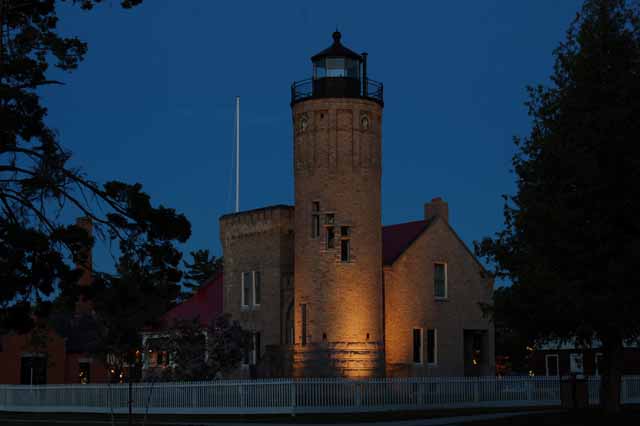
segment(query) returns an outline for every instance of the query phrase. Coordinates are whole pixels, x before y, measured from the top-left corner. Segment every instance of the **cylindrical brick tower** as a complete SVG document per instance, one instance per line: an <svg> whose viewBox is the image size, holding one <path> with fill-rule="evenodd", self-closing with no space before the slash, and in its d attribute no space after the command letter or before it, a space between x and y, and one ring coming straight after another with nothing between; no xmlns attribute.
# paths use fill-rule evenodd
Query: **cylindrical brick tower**
<svg viewBox="0 0 640 426"><path fill-rule="evenodd" d="M295 248L294 271L295 301L295 340L293 358L293 374L298 377L327 376L362 377L382 376L384 372L383 302L381 240L381 162L382 84L369 79L366 74L366 54L360 55L342 46L340 33L334 32L332 46L312 57L314 78L292 84L292 105L294 132L295 207Z"/></svg>

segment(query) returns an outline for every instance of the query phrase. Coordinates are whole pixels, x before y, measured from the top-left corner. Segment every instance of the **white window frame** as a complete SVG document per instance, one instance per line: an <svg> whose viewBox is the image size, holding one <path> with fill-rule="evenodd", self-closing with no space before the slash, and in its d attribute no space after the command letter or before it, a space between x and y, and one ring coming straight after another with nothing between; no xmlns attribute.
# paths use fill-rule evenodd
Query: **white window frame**
<svg viewBox="0 0 640 426"><path fill-rule="evenodd" d="M422 327L413 327L412 329L412 333L411 337L412 341L412 349L411 353L412 357L412 361L414 365L423 365L424 363L424 331ZM414 358L415 346L415 339L414 335L416 330L420 330L420 361L416 362Z"/></svg>
<svg viewBox="0 0 640 426"><path fill-rule="evenodd" d="M241 308L244 309L249 309L249 305L247 300L245 300L245 275L249 272L241 272ZM250 289L253 289L253 286L251 286ZM249 296L250 298L253 296Z"/></svg>
<svg viewBox="0 0 640 426"><path fill-rule="evenodd" d="M433 281L433 286L434 290L433 295L436 300L444 300L448 299L448 266L447 262L441 261L433 261L433 274L434 272ZM435 279L435 265L444 265L444 296L436 296Z"/></svg>
<svg viewBox="0 0 640 426"><path fill-rule="evenodd" d="M252 298L251 296L253 306L255 307L259 307L261 303L256 303L256 274L261 275L259 271L254 271L256 270L252 271ZM262 300L262 288L260 288L260 297ZM260 286L262 286L262 277L260 277Z"/></svg>
<svg viewBox="0 0 640 426"><path fill-rule="evenodd" d="M427 358L427 365L430 366L436 366L438 363L438 330L437 328L433 328L434 336L434 360L433 362L429 362ZM430 329L427 329L427 335L424 337L428 336L428 330ZM427 351L429 350L428 348Z"/></svg>
<svg viewBox="0 0 640 426"><path fill-rule="evenodd" d="M569 356L570 366L570 373L577 374L584 374L584 357L583 353L579 352L571 352ZM577 367L579 363L579 372L577 368L575 370L574 372L574 365Z"/></svg>
<svg viewBox="0 0 640 426"><path fill-rule="evenodd" d="M546 354L545 357L545 375L549 377L558 377L560 376L559 365L559 354L555 353L553 354ZM549 359L553 357L555 357L556 361L556 371L557 375L555 376L550 376L549 371Z"/></svg>

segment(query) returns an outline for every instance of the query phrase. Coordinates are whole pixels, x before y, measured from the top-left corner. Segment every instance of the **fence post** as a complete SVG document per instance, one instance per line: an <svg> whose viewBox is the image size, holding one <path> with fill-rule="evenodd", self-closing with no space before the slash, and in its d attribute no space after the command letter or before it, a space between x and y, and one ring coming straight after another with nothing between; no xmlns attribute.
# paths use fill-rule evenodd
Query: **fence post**
<svg viewBox="0 0 640 426"><path fill-rule="evenodd" d="M621 402L620 400L621 404L622 404L626 403L627 399L627 385L626 387L627 382L624 376L621 376L621 398L620 396Z"/></svg>
<svg viewBox="0 0 640 426"><path fill-rule="evenodd" d="M524 382L527 384L527 401L529 402L533 402L534 400L534 388L536 383L535 380L537 379L529 378L528 382Z"/></svg>
<svg viewBox="0 0 640 426"><path fill-rule="evenodd" d="M480 378L476 377L474 389L474 402L478 403L480 399L479 396L479 379Z"/></svg>
<svg viewBox="0 0 640 426"><path fill-rule="evenodd" d="M354 383L355 387L355 406L357 407L361 407L362 403L362 389L363 383L359 381Z"/></svg>
<svg viewBox="0 0 640 426"><path fill-rule="evenodd" d="M241 382L238 382L240 397L240 404L241 408L245 408L246 406L246 399L244 390L243 381L239 381Z"/></svg>
<svg viewBox="0 0 640 426"><path fill-rule="evenodd" d="M295 416L296 404L296 385L295 380L291 379L290 382L290 394L291 402L290 406L291 410L291 416Z"/></svg>

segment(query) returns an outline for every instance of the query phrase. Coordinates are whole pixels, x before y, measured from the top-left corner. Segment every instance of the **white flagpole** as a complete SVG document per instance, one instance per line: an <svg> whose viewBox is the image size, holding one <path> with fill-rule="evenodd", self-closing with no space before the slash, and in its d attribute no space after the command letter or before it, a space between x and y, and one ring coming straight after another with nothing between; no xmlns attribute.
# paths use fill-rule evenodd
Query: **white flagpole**
<svg viewBox="0 0 640 426"><path fill-rule="evenodd" d="M240 97L236 95L236 189L235 212L239 212L240 183Z"/></svg>

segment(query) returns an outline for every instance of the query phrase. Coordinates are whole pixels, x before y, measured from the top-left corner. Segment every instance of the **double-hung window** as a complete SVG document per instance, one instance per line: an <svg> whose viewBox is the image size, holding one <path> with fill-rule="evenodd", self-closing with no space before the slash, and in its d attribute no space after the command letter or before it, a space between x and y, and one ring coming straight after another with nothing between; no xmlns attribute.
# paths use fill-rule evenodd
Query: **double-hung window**
<svg viewBox="0 0 640 426"><path fill-rule="evenodd" d="M445 263L439 262L434 264L434 297L438 299L446 299L448 295L447 294L447 264Z"/></svg>
<svg viewBox="0 0 640 426"><path fill-rule="evenodd" d="M241 286L242 290L241 295L241 307L248 309L250 306L257 307L261 304L261 276L259 271L249 271L241 273Z"/></svg>

